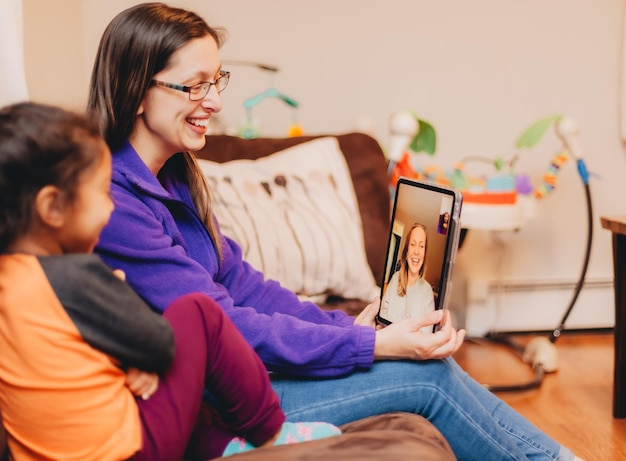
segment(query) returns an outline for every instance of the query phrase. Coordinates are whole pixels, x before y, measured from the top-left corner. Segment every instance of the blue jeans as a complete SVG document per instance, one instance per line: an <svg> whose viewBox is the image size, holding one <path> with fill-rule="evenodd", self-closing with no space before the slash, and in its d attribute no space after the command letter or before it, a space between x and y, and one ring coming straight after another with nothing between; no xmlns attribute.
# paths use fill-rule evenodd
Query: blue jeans
<svg viewBox="0 0 626 461"><path fill-rule="evenodd" d="M373 415L396 411L412 412L423 416L436 426L448 441L458 459L463 460L573 460L574 454L554 441L461 369L453 359L420 362L404 361L378 361L367 371L356 372L344 377L329 379L296 378L271 374L272 386L280 397L281 405L289 421L323 421L339 425Z"/></svg>

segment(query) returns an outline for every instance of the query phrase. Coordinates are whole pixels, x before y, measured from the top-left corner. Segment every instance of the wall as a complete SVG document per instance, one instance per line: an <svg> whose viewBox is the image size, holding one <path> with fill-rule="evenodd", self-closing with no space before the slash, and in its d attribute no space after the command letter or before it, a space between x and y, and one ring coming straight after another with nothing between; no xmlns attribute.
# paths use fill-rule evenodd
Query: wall
<svg viewBox="0 0 626 461"><path fill-rule="evenodd" d="M32 100L61 105L73 109L82 109L87 88L84 71L84 41L81 0L56 0L52 1L32 0L23 0L25 64L26 78L29 91L29 96Z"/></svg>
<svg viewBox="0 0 626 461"><path fill-rule="evenodd" d="M435 163L445 168L468 156L513 157L515 139L533 120L557 112L577 118L581 128L581 141L589 169L594 173L592 184L595 231L589 277L592 287L585 290L572 315L572 327L613 326L610 234L599 226L599 215L623 213L625 157L619 134L622 21L624 7L623 0L447 0L390 0L370 3L357 0L298 2L284 0L174 1L170 3L196 9L213 25L226 26L231 36L221 52L223 60L256 60L281 67L273 81L257 69L233 66L230 86L223 94L225 108L219 118L234 130L245 117L242 101L272 85L301 102L297 117L308 133L343 132L364 126L384 145L387 141L387 120L394 111L411 108L437 128L439 142L436 157L421 157L423 164ZM563 313L581 265L585 239L585 213L582 188L572 161L560 172L557 190L537 205L537 216L517 232L499 236L471 230L458 258L459 316L475 334L491 328L516 329L552 328ZM32 96L77 107L84 105L90 69L100 34L112 16L135 1L63 0L25 0L27 78ZM268 101L253 111L266 135L284 135L294 113L277 101ZM539 181L559 143L551 134L535 150L522 152L516 167ZM532 288L507 291L500 282ZM467 299L464 286L471 286L474 294ZM473 296L487 289L488 296Z"/></svg>
<svg viewBox="0 0 626 461"><path fill-rule="evenodd" d="M2 0L0 7L0 49L0 106L28 99L28 94L24 66L23 13L22 0Z"/></svg>

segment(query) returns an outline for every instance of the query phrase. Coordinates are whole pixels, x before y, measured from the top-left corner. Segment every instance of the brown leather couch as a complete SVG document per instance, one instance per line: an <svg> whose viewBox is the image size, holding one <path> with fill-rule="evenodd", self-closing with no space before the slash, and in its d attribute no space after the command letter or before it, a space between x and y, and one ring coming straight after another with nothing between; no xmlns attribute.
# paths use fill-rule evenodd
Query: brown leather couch
<svg viewBox="0 0 626 461"><path fill-rule="evenodd" d="M260 449L227 458L236 461L326 461L332 460L351 461L396 461L400 460L441 461L456 460L448 444L441 434L425 419L420 416L406 413L391 413L359 420L341 427L343 434L335 437L297 444Z"/></svg>

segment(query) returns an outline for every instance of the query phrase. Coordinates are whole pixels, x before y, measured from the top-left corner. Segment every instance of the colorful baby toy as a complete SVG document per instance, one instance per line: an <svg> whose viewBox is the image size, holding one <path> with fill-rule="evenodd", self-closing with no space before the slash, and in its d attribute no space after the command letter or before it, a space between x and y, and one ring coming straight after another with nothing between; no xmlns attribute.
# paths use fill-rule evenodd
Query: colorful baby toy
<svg viewBox="0 0 626 461"><path fill-rule="evenodd" d="M513 171L518 154L508 161L501 157L494 159L475 156L467 157L458 162L448 171L436 165L421 166L414 154L425 150L423 140L419 140L419 130L424 122L416 118L412 124L406 114L416 117L412 112L395 114L390 123L392 136L389 154L390 162L389 168L390 188L393 193L397 179L401 176L419 179L454 187L463 191L464 203L495 204L515 204L519 195L532 195L538 199L544 198L556 189L557 177L561 169L567 162L570 155L576 158L580 157L577 135L578 129L576 122L559 114L554 114L532 123L517 140L515 147L519 150L532 148L536 146L551 125L555 125L556 132L562 142L562 148L553 156L538 185L532 185L529 175ZM481 176L473 176L468 173L466 166L473 162L482 162L493 166L493 174ZM436 138L434 128L428 124L428 153L434 153ZM397 151L401 138L409 133L414 137L410 143L405 142L404 146L409 146L409 150ZM581 172L579 167L579 173L586 179L586 171Z"/></svg>

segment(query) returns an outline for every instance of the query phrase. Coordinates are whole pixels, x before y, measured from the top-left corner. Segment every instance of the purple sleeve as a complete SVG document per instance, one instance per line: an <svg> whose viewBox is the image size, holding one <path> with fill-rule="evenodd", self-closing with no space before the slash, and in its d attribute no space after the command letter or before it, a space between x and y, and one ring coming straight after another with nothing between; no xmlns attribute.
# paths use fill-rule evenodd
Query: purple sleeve
<svg viewBox="0 0 626 461"><path fill-rule="evenodd" d="M262 275L242 260L240 248L233 242L223 238L223 259L218 266L213 244L206 230L198 222L192 223L185 231L185 239L165 211L160 215L157 206L149 206L127 189L114 184L112 190L116 207L109 223L102 233L97 251L112 269L121 269L126 273L127 281L151 306L161 311L175 299L184 294L200 291L218 302L259 355L269 370L303 376L329 377L348 373L358 368L369 368L373 362L375 332L373 328L353 325L353 319L342 312L326 312L311 303L301 303L294 294L272 281L264 281ZM194 241L193 249L184 242Z"/></svg>
<svg viewBox="0 0 626 461"><path fill-rule="evenodd" d="M354 323L354 319L341 310L327 311L320 309L315 303L300 301L296 294L289 290L282 287L276 280L265 280L263 274L252 267L243 260L241 249L236 242L222 236L223 247L223 258L217 280L229 289L229 293L235 306L254 306L257 311L270 314L283 313L312 323L345 326L349 326ZM242 279L248 282L242 283Z"/></svg>

